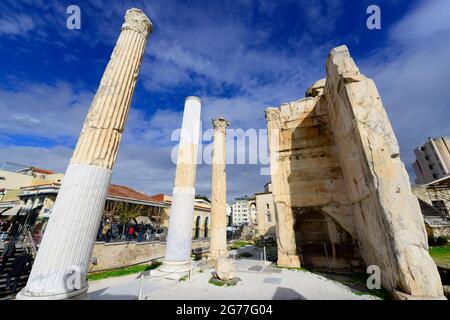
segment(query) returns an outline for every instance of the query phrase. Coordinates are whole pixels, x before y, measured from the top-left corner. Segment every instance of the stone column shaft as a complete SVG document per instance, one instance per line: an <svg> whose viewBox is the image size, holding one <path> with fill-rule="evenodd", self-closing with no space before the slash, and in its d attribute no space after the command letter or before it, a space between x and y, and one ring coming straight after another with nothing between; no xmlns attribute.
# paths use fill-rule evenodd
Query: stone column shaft
<svg viewBox="0 0 450 320"><path fill-rule="evenodd" d="M294 267L300 267L300 260L297 251L294 228L294 221L290 198L289 194L288 181L285 173L287 169L280 155L281 131L280 115L277 109L271 108L266 109L266 115L268 126L268 137L270 157L270 165L272 184L272 190L275 210L277 245L278 257L277 263L279 266Z"/></svg>
<svg viewBox="0 0 450 320"><path fill-rule="evenodd" d="M65 175L26 287L18 294L18 299L64 299L79 296L87 291L87 273L97 232L102 215L113 168L127 117L145 47L152 28L150 21L140 9L131 9L127 11L121 33L119 37L87 116L73 155Z"/></svg>
<svg viewBox="0 0 450 320"><path fill-rule="evenodd" d="M188 272L190 268L191 258L190 260L192 233L192 224L194 208L197 158L200 129L201 100L195 97L187 97L185 103L179 147L172 201L169 218L169 226L164 260L160 268L154 271L153 274L162 275L167 277L176 279L182 276Z"/></svg>
<svg viewBox="0 0 450 320"><path fill-rule="evenodd" d="M212 162L212 181L211 202L210 245L209 254L210 258L215 259L219 256L226 255L227 251L226 229L227 225L226 206L226 131L226 127L230 124L223 118L213 119L214 132L214 136Z"/></svg>

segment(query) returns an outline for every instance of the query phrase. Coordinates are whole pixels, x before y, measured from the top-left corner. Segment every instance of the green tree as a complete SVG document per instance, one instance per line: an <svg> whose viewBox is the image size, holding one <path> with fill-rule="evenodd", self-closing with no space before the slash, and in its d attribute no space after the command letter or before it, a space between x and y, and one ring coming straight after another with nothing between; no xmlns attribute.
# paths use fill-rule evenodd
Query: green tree
<svg viewBox="0 0 450 320"><path fill-rule="evenodd" d="M105 216L111 218L112 218L122 224L125 224L133 220L142 215L145 215L145 207L141 205L132 204L123 202L114 201L106 205ZM121 234L124 235L125 229L124 227Z"/></svg>

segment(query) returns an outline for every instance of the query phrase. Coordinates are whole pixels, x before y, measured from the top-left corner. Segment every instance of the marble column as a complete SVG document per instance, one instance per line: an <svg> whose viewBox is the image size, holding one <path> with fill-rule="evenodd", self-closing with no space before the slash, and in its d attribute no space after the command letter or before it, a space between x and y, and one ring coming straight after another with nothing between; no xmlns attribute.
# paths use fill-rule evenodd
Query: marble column
<svg viewBox="0 0 450 320"><path fill-rule="evenodd" d="M220 256L226 255L227 251L226 230L227 225L226 204L226 128L230 124L223 118L213 119L214 135L212 161L211 212L210 235L210 240L209 259L214 260Z"/></svg>
<svg viewBox="0 0 450 320"><path fill-rule="evenodd" d="M169 216L169 225L164 260L161 266L157 269L152 271L152 276L159 276L174 279L178 279L189 273L191 261L192 224L194 210L196 175L197 160L200 129L201 99L190 96L186 98L182 123L181 135L180 139L174 186L173 190L172 203Z"/></svg>
<svg viewBox="0 0 450 320"><path fill-rule="evenodd" d="M112 172L125 124L148 37L152 30L152 24L140 9L130 9L126 13L121 32L87 116L73 155L65 175L28 281L26 287L18 294L17 299L64 299L81 297L87 290L87 273L96 236L103 212Z"/></svg>

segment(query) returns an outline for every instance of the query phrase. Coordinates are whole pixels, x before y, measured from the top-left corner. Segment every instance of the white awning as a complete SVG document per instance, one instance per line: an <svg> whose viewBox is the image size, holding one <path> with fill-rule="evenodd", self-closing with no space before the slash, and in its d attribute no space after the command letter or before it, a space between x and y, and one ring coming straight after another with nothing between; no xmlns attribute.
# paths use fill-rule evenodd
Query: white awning
<svg viewBox="0 0 450 320"><path fill-rule="evenodd" d="M8 209L4 212L3 211L2 216L15 216L22 207L23 206L17 205L13 207ZM21 215L23 215L22 213Z"/></svg>
<svg viewBox="0 0 450 320"><path fill-rule="evenodd" d="M0 215L4 212L10 209L12 207L0 207Z"/></svg>

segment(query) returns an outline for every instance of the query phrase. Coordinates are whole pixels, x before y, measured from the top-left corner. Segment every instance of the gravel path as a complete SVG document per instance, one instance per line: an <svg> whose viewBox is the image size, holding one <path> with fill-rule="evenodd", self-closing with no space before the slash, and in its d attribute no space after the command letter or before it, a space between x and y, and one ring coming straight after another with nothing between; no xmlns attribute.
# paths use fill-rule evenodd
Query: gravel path
<svg viewBox="0 0 450 320"><path fill-rule="evenodd" d="M204 263L197 263L191 280L181 281L179 282L162 278L149 277L148 272L144 278L142 290L142 297L149 300L200 300L204 299L219 300L323 300L331 299L338 300L374 300L380 298L370 295L356 294L348 287L340 283L311 272L300 270L292 270L268 267L262 261L247 259L235 260L236 274L241 280L237 285L228 287L219 287L209 283L213 270ZM122 277L90 282L88 299L117 299L130 300L137 299L141 280L139 275Z"/></svg>

